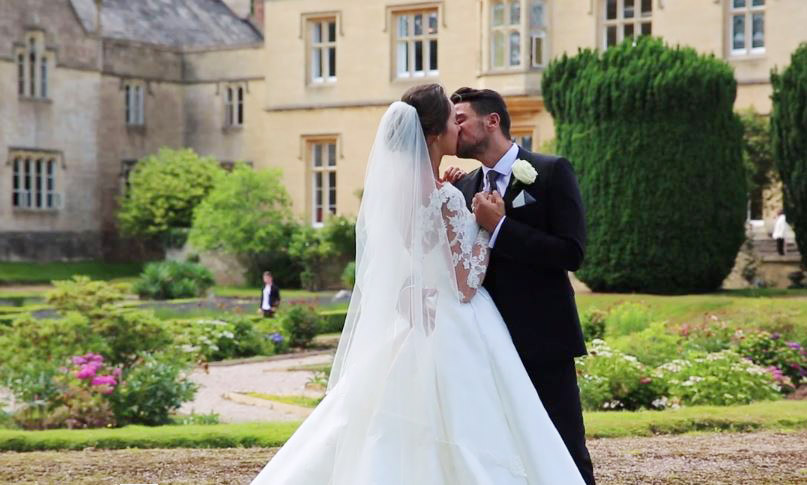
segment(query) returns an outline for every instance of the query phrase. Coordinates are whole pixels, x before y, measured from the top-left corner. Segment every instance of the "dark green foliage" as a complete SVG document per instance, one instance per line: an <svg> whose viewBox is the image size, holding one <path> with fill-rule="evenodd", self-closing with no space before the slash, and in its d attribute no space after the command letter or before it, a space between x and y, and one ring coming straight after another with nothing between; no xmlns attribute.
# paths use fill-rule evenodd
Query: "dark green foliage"
<svg viewBox="0 0 807 485"><path fill-rule="evenodd" d="M283 326L291 338L289 344L293 347L307 347L313 340L322 326L320 316L313 307L303 306L294 306L281 316Z"/></svg>
<svg viewBox="0 0 807 485"><path fill-rule="evenodd" d="M142 298L148 298L161 300L202 296L213 285L214 280L210 271L200 264L190 262L168 261L149 263L140 277L133 285L133 290Z"/></svg>
<svg viewBox="0 0 807 485"><path fill-rule="evenodd" d="M771 76L773 87L773 110L771 118L771 125L774 156L783 184L784 203L787 220L795 232L797 244L801 248L802 264L807 269L807 43L803 43L791 56L791 64L780 74L774 71Z"/></svg>
<svg viewBox="0 0 807 485"><path fill-rule="evenodd" d="M709 291L718 288L731 269L744 236L746 201L745 172L742 161L742 125L732 110L737 86L730 67L718 59L699 55L691 48L669 48L657 39L641 39L636 46L626 43L602 53L585 49L573 57L564 56L551 64L543 76L544 100L556 123L558 151L573 163L580 185L587 218L588 243L584 265L577 275L595 291L678 293Z"/></svg>

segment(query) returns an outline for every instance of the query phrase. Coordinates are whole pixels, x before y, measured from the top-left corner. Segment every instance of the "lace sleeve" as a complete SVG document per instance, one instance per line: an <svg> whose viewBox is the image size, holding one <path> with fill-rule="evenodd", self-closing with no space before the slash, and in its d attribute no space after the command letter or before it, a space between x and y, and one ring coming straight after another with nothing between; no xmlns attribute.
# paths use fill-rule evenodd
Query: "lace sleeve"
<svg viewBox="0 0 807 485"><path fill-rule="evenodd" d="M472 213L467 210L462 194L449 185L440 188L443 193L442 216L445 223L459 293L459 297L462 302L469 302L481 285L487 270L489 259L489 233L479 227Z"/></svg>

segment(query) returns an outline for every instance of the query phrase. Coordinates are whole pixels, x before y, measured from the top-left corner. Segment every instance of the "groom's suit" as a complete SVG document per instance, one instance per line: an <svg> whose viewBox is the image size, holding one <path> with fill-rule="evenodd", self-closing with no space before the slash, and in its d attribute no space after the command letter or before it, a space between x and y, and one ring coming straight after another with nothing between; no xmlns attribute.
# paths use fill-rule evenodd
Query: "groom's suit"
<svg viewBox="0 0 807 485"><path fill-rule="evenodd" d="M566 272L578 270L583 260L585 247L585 229L584 212L578 185L569 161L563 158L532 153L519 147L518 158L529 162L539 174L532 184L521 183L513 174L504 196L506 216L499 229L491 254L487 273L483 284L493 298L509 330L516 348L551 419L561 435L586 483L594 484L592 464L585 442L585 433L573 358L586 353L572 288ZM479 168L454 183L463 193L470 210L472 197L484 188L483 171Z"/></svg>

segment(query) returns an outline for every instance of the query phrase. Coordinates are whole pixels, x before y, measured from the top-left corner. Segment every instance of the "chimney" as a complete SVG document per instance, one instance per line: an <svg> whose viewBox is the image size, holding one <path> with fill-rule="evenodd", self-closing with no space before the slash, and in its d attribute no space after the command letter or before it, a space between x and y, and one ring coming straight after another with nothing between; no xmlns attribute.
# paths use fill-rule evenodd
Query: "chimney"
<svg viewBox="0 0 807 485"><path fill-rule="evenodd" d="M250 15L249 19L252 24L262 33L264 32L264 4L265 0L250 0L251 2Z"/></svg>
<svg viewBox="0 0 807 485"><path fill-rule="evenodd" d="M101 36L102 32L102 22L101 18L102 10L102 6L103 0L95 0L96 8L96 34Z"/></svg>

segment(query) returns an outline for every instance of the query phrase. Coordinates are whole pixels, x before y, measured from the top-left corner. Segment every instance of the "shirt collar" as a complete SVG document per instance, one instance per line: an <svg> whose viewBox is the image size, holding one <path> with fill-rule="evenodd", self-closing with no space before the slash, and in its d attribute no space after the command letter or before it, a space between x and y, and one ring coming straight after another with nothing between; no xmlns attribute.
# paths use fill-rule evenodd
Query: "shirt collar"
<svg viewBox="0 0 807 485"><path fill-rule="evenodd" d="M512 172L512 167L517 157L519 150L519 146L513 142L511 146L503 155L492 169L499 173L499 174L508 175ZM483 166L483 175L486 175L490 168Z"/></svg>

